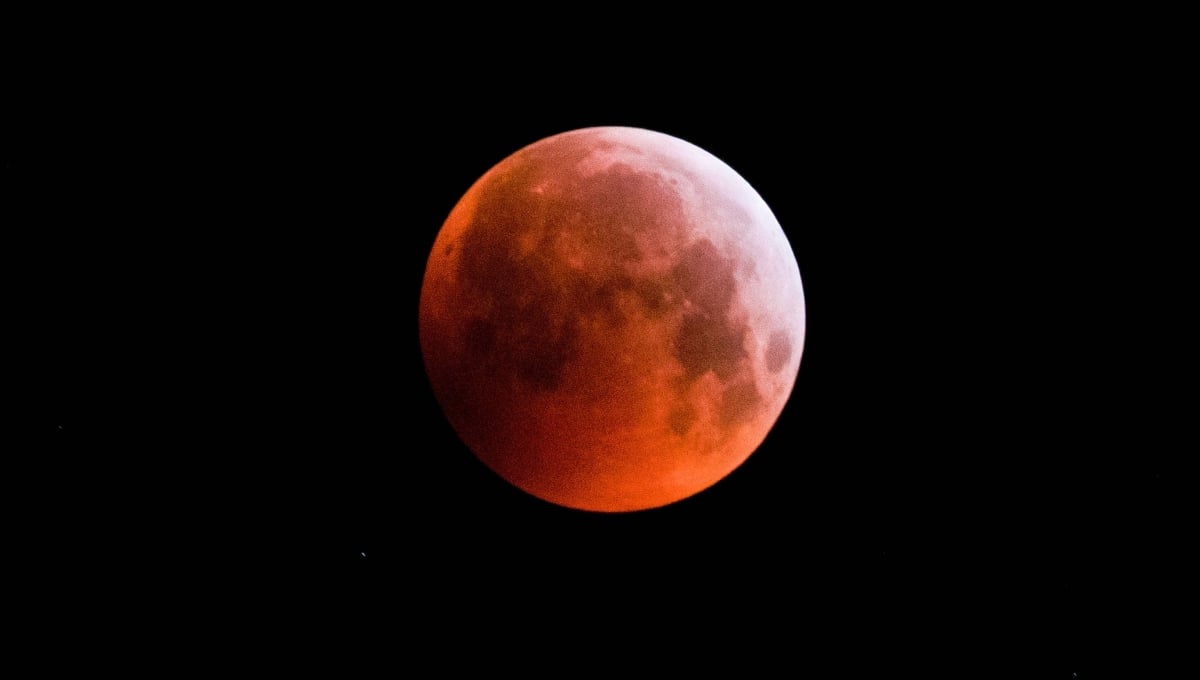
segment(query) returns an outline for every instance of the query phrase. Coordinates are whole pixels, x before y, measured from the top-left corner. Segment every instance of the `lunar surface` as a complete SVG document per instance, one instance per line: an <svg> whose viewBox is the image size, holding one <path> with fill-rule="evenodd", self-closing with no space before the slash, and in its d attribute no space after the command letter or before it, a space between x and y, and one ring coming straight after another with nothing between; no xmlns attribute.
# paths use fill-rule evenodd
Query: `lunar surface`
<svg viewBox="0 0 1200 680"><path fill-rule="evenodd" d="M617 512L656 508L692 496L726 477L756 450L780 415L797 376L805 332L805 308L800 274L790 245L771 210L753 188L730 167L697 146L664 134L636 128L604 127L570 131L531 144L499 163L473 184L445 220L428 260L419 308L420 343L431 387L452 427L482 462L514 486L554 504L590 511Z"/></svg>

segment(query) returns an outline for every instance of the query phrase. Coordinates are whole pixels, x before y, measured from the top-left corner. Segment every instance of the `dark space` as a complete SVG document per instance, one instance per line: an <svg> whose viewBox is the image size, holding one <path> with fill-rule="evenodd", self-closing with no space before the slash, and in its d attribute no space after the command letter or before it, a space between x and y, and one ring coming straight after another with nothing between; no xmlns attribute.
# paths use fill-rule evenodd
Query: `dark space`
<svg viewBox="0 0 1200 680"><path fill-rule="evenodd" d="M564 83L507 82L501 69L416 75L416 55L348 40L332 53L200 58L184 47L89 59L37 53L6 133L4 222L19 322L8 328L22 347L13 360L32 385L20 408L36 426L34 446L9 445L4 468L13 564L31 589L101 626L109 611L136 606L169 618L219 605L235 621L244 606L270 618L334 609L345 619L419 621L412 646L447 636L469 643L514 626L513 611L541 633L591 630L619 620L641 645L668 627L692 643L793 659L888 661L892 653L937 657L946 649L1044 649L1067 660L1092 659L1132 625L1170 629L1184 572L1184 450L1163 429L1183 408L1156 403L1153 357L1137 344L1168 303L1150 294L1181 275L1143 242L1155 227L1147 186L1121 176L1127 150L1096 111L1124 81L1078 75L1066 89L1041 80L1046 70L1013 62L1016 82L985 60L925 58L891 42L885 54L809 43L778 72L746 62L744 77L698 65L674 79L612 64ZM707 149L743 175L771 206L791 241L806 289L808 322L803 354L792 399L761 449L719 485L670 507L626 515L591 514L550 506L505 484L459 443L431 396L418 347L417 308L425 260L444 217L475 179L510 152L547 135L589 125L636 125L675 135Z"/></svg>

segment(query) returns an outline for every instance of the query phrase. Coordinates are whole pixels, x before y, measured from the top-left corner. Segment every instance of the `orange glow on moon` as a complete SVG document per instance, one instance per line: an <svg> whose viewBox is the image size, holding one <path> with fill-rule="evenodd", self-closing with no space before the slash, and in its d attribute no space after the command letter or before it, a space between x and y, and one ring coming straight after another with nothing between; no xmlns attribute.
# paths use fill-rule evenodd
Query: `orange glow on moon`
<svg viewBox="0 0 1200 680"><path fill-rule="evenodd" d="M546 501L577 509L608 512L641 510L670 504L710 487L743 463L763 441L789 397L797 375L805 334L805 309L800 274L790 246L776 218L756 191L720 159L683 140L643 129L602 126L551 136L515 152L481 177L453 208L437 237L427 263L419 310L420 344L433 392L454 430L483 463L517 487Z"/></svg>

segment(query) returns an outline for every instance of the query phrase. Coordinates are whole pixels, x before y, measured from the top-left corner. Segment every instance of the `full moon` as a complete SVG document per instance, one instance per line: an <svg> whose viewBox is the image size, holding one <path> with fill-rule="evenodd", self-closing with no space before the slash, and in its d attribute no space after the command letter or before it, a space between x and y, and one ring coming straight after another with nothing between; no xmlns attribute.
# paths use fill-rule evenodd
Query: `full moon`
<svg viewBox="0 0 1200 680"><path fill-rule="evenodd" d="M419 341L433 393L455 432L485 465L519 489L551 503L586 511L625 512L665 506L707 489L734 471L758 448L776 422L795 384L805 336L805 305L798 264L780 224L760 195L733 169L703 149L673 136L638 128L596 127L561 133L522 148L486 172L457 203L442 226L428 259L419 306Z"/></svg>

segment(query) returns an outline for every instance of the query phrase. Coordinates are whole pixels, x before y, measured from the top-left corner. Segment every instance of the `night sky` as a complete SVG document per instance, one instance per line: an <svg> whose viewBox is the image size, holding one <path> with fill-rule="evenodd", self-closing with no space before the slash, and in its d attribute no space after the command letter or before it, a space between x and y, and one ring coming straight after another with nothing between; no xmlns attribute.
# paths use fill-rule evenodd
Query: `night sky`
<svg viewBox="0 0 1200 680"><path fill-rule="evenodd" d="M1105 79L1008 78L1012 64L949 59L942 53L802 49L786 69L758 69L784 54L743 55L742 69L596 67L567 80L543 78L532 61L480 62L475 71L435 73L411 49L345 39L334 51L243 51L242 58L217 59L164 43L101 59L35 58L54 78L34 78L8 134L5 214L20 282L12 291L34 321L9 330L30 341L16 360L33 374L31 413L40 445L6 461L18 565L81 602L151 583L167 599L208 591L269 593L281 600L300 582L308 600L426 621L426 631L504 627L507 612L522 611L548 628L580 626L610 614L628 622L632 639L663 625L686 626L699 646L733 638L766 648L767 627L794 649L853 655L869 649L994 641L1014 634L1082 655L1100 632L1169 612L1182 571L1182 452L1154 426L1182 409L1140 398L1153 353L1132 347L1160 310L1130 282L1161 289L1178 270L1147 265L1157 252L1132 235L1131 221L1146 222L1144 187L1112 180L1124 147L1100 144L1096 104L1111 92ZM713 153L743 175L771 206L796 252L808 303L808 333L795 390L774 431L744 465L712 489L660 510L612 516L564 509L527 496L485 469L456 438L432 398L417 343L417 308L425 260L443 219L474 180L508 154L547 135L589 125L637 125L681 137ZM412 603L430 591L449 606Z"/></svg>

